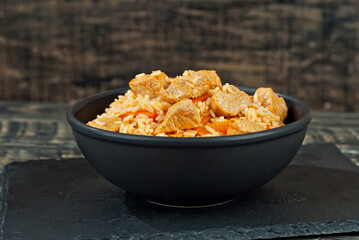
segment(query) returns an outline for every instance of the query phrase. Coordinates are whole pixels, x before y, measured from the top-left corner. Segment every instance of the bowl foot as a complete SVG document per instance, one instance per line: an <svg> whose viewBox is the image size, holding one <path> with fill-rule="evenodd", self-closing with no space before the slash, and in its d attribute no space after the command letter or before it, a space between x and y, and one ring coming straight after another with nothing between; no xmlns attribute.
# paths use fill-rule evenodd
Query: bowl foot
<svg viewBox="0 0 359 240"><path fill-rule="evenodd" d="M163 203L159 202L159 201L146 198L144 198L144 200L152 204L163 207L174 208L190 209L201 208L205 208L214 207L226 204L231 202L236 198L234 198L224 201L216 203L207 204L199 205L180 205Z"/></svg>

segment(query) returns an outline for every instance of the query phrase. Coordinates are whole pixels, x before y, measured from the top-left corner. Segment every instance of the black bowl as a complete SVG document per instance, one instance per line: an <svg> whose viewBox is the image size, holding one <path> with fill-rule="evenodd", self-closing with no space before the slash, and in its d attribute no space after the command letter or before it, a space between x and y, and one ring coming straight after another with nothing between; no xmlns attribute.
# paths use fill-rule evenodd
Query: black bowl
<svg viewBox="0 0 359 240"><path fill-rule="evenodd" d="M301 145L306 133L307 127L311 120L311 111L306 104L292 97L280 94L285 100L288 107L288 116L283 127L255 133L240 135L216 137L190 138L173 138L135 135L118 133L97 129L86 125L87 122L95 118L120 94L124 94L128 89L119 89L91 96L82 100L71 106L67 114L67 118L78 146L87 160L102 176L112 183L125 190L156 202L171 205L191 206L208 205L224 202L262 186L281 172L295 156ZM253 96L255 88L238 87Z"/></svg>

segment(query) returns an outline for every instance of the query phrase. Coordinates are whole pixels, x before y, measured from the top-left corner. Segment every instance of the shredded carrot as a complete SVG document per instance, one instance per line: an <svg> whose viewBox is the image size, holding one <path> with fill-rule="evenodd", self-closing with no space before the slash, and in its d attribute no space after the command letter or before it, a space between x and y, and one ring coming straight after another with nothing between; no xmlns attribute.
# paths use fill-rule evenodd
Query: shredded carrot
<svg viewBox="0 0 359 240"><path fill-rule="evenodd" d="M204 101L208 98L212 96L208 93L205 94L197 98L193 99L192 100L193 103L196 103L200 101Z"/></svg>
<svg viewBox="0 0 359 240"><path fill-rule="evenodd" d="M171 134L167 134L167 136L172 137L183 137L183 133L175 133Z"/></svg>
<svg viewBox="0 0 359 240"><path fill-rule="evenodd" d="M201 119L201 123L204 125L208 123L212 117L213 116L210 115L206 116Z"/></svg>
<svg viewBox="0 0 359 240"><path fill-rule="evenodd" d="M229 120L225 120L227 121L215 122L208 125L215 130L215 131L226 134L227 130L229 126L230 121Z"/></svg>
<svg viewBox="0 0 359 240"><path fill-rule="evenodd" d="M158 115L158 114L154 112L154 113L147 111L138 111L136 112L128 112L124 114L119 115L120 118L123 118L130 115L134 115L135 118L137 115L142 114L148 116L148 117L153 119L154 121L155 119Z"/></svg>
<svg viewBox="0 0 359 240"><path fill-rule="evenodd" d="M211 134L210 133L205 127L206 126L199 126L201 127L197 127L193 130L196 130L197 134L197 136L202 136L207 134Z"/></svg>
<svg viewBox="0 0 359 240"><path fill-rule="evenodd" d="M220 135L226 135L227 131L227 130L229 126L230 121L228 120L220 122L215 122L207 125L209 126L215 130L215 131L219 132ZM211 133L204 127L206 126L201 126L194 129L197 131L197 136L202 136Z"/></svg>

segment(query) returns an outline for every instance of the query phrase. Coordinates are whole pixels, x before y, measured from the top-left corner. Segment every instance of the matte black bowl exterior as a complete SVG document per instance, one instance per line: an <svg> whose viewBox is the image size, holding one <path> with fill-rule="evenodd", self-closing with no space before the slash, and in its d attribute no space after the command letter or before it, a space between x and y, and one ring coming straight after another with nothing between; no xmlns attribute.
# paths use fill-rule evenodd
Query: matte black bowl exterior
<svg viewBox="0 0 359 240"><path fill-rule="evenodd" d="M266 183L280 173L294 157L300 147L306 133L307 127L311 120L311 112L307 105L297 99L279 94L285 99L289 110L285 126L278 128L261 132L241 135L217 137L193 138L174 138L134 135L117 133L93 128L85 124L103 112L106 107L120 94L124 93L129 89L119 89L98 94L84 99L73 105L67 113L67 118L79 147L85 157L96 170L110 182L125 190L155 201L167 204L180 205L197 205L212 204L230 199L255 189ZM252 95L256 89L240 87L239 88Z"/></svg>

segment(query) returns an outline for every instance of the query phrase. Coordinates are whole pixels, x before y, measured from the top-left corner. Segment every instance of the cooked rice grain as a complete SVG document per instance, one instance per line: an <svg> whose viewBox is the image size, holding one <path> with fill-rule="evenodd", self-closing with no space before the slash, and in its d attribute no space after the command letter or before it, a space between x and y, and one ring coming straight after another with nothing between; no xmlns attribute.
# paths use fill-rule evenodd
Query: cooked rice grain
<svg viewBox="0 0 359 240"><path fill-rule="evenodd" d="M151 100L148 95L144 96L136 95L129 89L124 95L119 95L110 105L103 114L97 116L97 118L89 122L88 125L103 129L108 129L122 133L144 135L154 135L155 130L159 124L163 122L168 108L172 106L171 104L162 100L160 96ZM285 125L280 121L280 117L272 113L266 108L255 102L252 102L252 104L243 110L238 117L241 119L245 119L259 124L268 129L279 127ZM211 101L211 97L210 97L203 101L199 101L195 103L196 108L201 118L211 116L210 121L204 125L209 134L203 135L203 137L217 136L221 135L208 125L212 123L226 121L229 119L222 116L218 116L210 109ZM217 87L208 91L209 95L213 95L217 91L221 90L230 92L232 90L229 84L225 84L222 88ZM178 131L178 133L182 133L184 137L197 137L197 131L193 129L188 130ZM145 111L158 114L155 119L150 118L147 114L140 113L135 116L137 111ZM157 75L162 74L160 70L152 72L152 75ZM169 137L164 133L159 133L155 136ZM124 115L123 119L118 116ZM142 76L145 74L140 74L136 76ZM255 100L252 96L252 101Z"/></svg>

